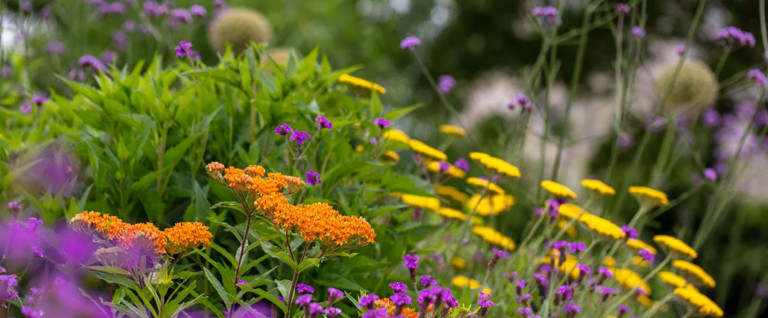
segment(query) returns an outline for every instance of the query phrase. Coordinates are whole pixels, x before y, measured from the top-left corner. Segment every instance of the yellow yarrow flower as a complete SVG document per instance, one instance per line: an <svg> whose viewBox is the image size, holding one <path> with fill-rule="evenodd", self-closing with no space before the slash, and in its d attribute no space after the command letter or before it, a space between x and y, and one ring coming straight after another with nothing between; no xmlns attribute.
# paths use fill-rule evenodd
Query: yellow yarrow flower
<svg viewBox="0 0 768 318"><path fill-rule="evenodd" d="M413 207L430 210L438 210L441 205L439 199L432 197L421 196L409 194L401 194L400 197L401 201L406 204Z"/></svg>
<svg viewBox="0 0 768 318"><path fill-rule="evenodd" d="M603 195L615 195L615 189L601 181L596 179L584 179L580 182L582 186L596 193Z"/></svg>
<svg viewBox="0 0 768 318"><path fill-rule="evenodd" d="M656 255L657 253L657 249L652 246L640 240L636 239L629 239L626 241L626 245L631 248L635 250L640 250L644 249L648 250L651 254Z"/></svg>
<svg viewBox="0 0 768 318"><path fill-rule="evenodd" d="M465 129L461 127L452 125L441 125L438 130L442 133L449 135L458 137L462 137L466 136L467 133Z"/></svg>
<svg viewBox="0 0 768 318"><path fill-rule="evenodd" d="M440 171L440 162L436 161L431 161L427 166L428 170L436 173L440 172L451 177L459 179L465 178L466 174L464 170L460 169L449 163L443 162L445 164L449 166L448 171L444 172Z"/></svg>
<svg viewBox="0 0 768 318"><path fill-rule="evenodd" d="M465 221L467 219L467 215L460 211L452 208L442 207L434 211L435 212L440 215L445 217L448 218L456 219ZM474 224L481 223L482 221L481 219L477 217L473 217L471 221Z"/></svg>
<svg viewBox="0 0 768 318"><path fill-rule="evenodd" d="M420 141L412 138L408 144L412 151L421 155L429 159L441 161L447 161L447 156L443 152L428 145Z"/></svg>
<svg viewBox="0 0 768 318"><path fill-rule="evenodd" d="M649 205L651 207L661 206L665 206L669 204L668 196L663 192L648 187L640 186L631 186L627 191L631 194L639 201L643 204Z"/></svg>
<svg viewBox="0 0 768 318"><path fill-rule="evenodd" d="M545 180L540 183L542 188L543 188L552 195L557 197L564 198L576 199L577 197L576 193L566 186L556 182L549 180Z"/></svg>
<svg viewBox="0 0 768 318"><path fill-rule="evenodd" d="M409 144L411 140L409 136L402 131L397 129L391 129L382 133L382 138L384 139L391 140L399 142L406 144Z"/></svg>
<svg viewBox="0 0 768 318"><path fill-rule="evenodd" d="M460 257L454 257L451 262L451 264L455 267L459 269L465 269L466 267L466 260Z"/></svg>
<svg viewBox="0 0 768 318"><path fill-rule="evenodd" d="M609 267L613 267L616 265L616 261L615 258L611 257L606 257L602 260L602 264L605 266Z"/></svg>
<svg viewBox="0 0 768 318"><path fill-rule="evenodd" d="M462 288L467 287L471 290L477 289L481 287L480 283L477 281L468 277L461 275L457 275L452 279L451 284L458 287Z"/></svg>
<svg viewBox="0 0 768 318"><path fill-rule="evenodd" d="M504 195L505 191L495 184L487 180L476 177L470 177L465 180L468 184L477 188L483 189L487 188L489 191L499 195Z"/></svg>
<svg viewBox="0 0 768 318"><path fill-rule="evenodd" d="M672 262L672 266L680 270L696 280L705 286L713 289L716 285L714 278L710 275L703 269L699 266L684 260L676 260Z"/></svg>
<svg viewBox="0 0 768 318"><path fill-rule="evenodd" d="M515 198L511 195L487 195L481 198L480 194L474 194L465 205L468 210L475 210L475 213L483 216L499 214L515 204Z"/></svg>
<svg viewBox="0 0 768 318"><path fill-rule="evenodd" d="M636 266L639 266L647 268L649 267L649 263L643 258L640 256L634 256L632 259L632 264Z"/></svg>
<svg viewBox="0 0 768 318"><path fill-rule="evenodd" d="M637 301L642 305L647 308L653 306L654 302L653 300L652 300L648 297L644 295L638 295L636 298Z"/></svg>
<svg viewBox="0 0 768 318"><path fill-rule="evenodd" d="M558 211L560 216L564 217L568 219L574 219L578 217L580 221L585 216L593 215L581 207L571 203L567 203L559 206Z"/></svg>
<svg viewBox="0 0 768 318"><path fill-rule="evenodd" d="M686 280L686 279L678 275L668 271L662 271L658 273L659 278L664 282L669 285L676 288L682 288L690 285ZM691 288L695 288L692 285Z"/></svg>
<svg viewBox="0 0 768 318"><path fill-rule="evenodd" d="M689 257L693 259L697 258L698 254L695 250L684 242L674 237L666 235L656 235L653 239L657 244L661 245L670 251Z"/></svg>
<svg viewBox="0 0 768 318"><path fill-rule="evenodd" d="M395 162L393 163L399 162L400 158L400 157L396 152L392 151L386 151L380 157L382 161L391 162Z"/></svg>
<svg viewBox="0 0 768 318"><path fill-rule="evenodd" d="M692 306L697 309L700 314L717 317L721 317L725 314L720 307L713 301L706 296L702 294L696 290L691 288L678 288L674 290L675 294L682 299Z"/></svg>
<svg viewBox="0 0 768 318"><path fill-rule="evenodd" d="M353 88L363 89L367 91L372 91L372 90L376 91L380 95L386 94L386 89L380 85L375 83L358 77L352 76L348 74L343 74L338 78L338 82L349 86Z"/></svg>
<svg viewBox="0 0 768 318"><path fill-rule="evenodd" d="M601 235L614 239L623 239L626 235L619 226L608 220L594 215L588 214L590 215L582 215L580 221L588 227L592 231Z"/></svg>
<svg viewBox="0 0 768 318"><path fill-rule="evenodd" d="M471 159L476 161L480 163L487 168L496 172L503 175L514 178L520 178L521 175L519 169L515 166L499 158L494 157L489 155L485 153L477 152L471 152L469 155Z"/></svg>
<svg viewBox="0 0 768 318"><path fill-rule="evenodd" d="M614 268L610 269L614 276L617 282L618 282L623 286L628 289L639 289L643 291L645 295L651 295L651 290L648 284L643 281L643 277L637 273L629 269L624 268L618 269Z"/></svg>
<svg viewBox="0 0 768 318"><path fill-rule="evenodd" d="M472 228L473 232L487 242L507 249L511 251L516 248L514 241L510 238L504 235L492 228L484 226L476 226Z"/></svg>
<svg viewBox="0 0 768 318"><path fill-rule="evenodd" d="M466 194L454 187L442 185L438 185L435 189L436 194L440 196L445 197L450 199L461 203L465 202L469 199L469 195Z"/></svg>

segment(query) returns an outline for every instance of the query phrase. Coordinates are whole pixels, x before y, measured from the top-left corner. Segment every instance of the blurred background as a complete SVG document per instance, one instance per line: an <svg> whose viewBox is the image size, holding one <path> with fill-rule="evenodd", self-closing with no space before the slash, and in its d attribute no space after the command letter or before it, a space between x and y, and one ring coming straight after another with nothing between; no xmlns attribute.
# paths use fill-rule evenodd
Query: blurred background
<svg viewBox="0 0 768 318"><path fill-rule="evenodd" d="M552 5L555 1L443 0L375 0L273 1L239 0L220 1L64 0L2 0L0 7L1 42L0 115L16 112L23 101L34 95L69 94L60 77L88 81L82 69L82 56L91 55L102 62L128 68L159 55L169 64L175 58L174 47L182 40L190 42L206 64L217 63L216 32L209 32L217 16L229 8L250 8L258 11L271 55L275 60L284 59L291 51L299 56L319 47L334 68L361 66L352 74L378 83L387 88L386 107L399 108L421 103L421 108L395 125L414 137L439 145L437 126L444 123L460 123L470 129L482 145L462 144L451 157L459 157L479 146L487 148L508 145L500 136L521 123L519 110L510 111L506 104L526 88L526 75L537 58L543 42L529 11L535 6ZM699 163L683 158L662 183L671 198L679 197L695 187L701 187L684 202L658 218L653 226L660 232L680 233L697 225L714 189L703 184L702 168L717 167L718 159L734 145L733 132L744 126L745 118L755 106L755 90L732 79L744 78L747 70L766 64L762 45L734 50L721 62L725 47L715 38L718 30L732 24L761 40L758 0L708 1L687 56L719 70L715 76L721 84L712 116L717 115L717 121L680 117L680 138L688 138L697 148ZM704 243L701 263L720 282L714 299L729 313L764 312L768 289L768 196L764 195L768 184L768 141L750 137L749 169L743 172L722 226ZM588 48L567 129L563 129L564 109L576 57L577 37L561 42L557 52L560 70L551 94L552 111L550 120L555 140L564 134L567 141L560 181L573 186L585 176L602 177L608 161L614 96L614 32L606 26L589 31ZM641 165L649 171L661 143L665 123L657 124L651 110L658 97L655 83L664 69L679 59L675 49L685 41L698 1L690 0L669 1L647 0L646 37L637 52L640 62L631 98L632 110L622 140L620 159L626 169L644 129L657 129ZM449 75L456 79L455 89L444 96L460 113L457 119L442 105L412 54L399 48L400 40L413 34L423 41L416 53L434 77ZM533 115L524 145L522 168L535 169L544 121ZM561 34L579 28L584 10L583 1L567 1L562 16ZM756 125L768 125L768 113L761 111ZM553 160L555 144L547 144L548 161ZM603 1L603 11L608 11L617 1ZM628 207L620 213L630 216L635 207ZM57 157L56 164L70 159ZM522 229L523 223L508 226Z"/></svg>

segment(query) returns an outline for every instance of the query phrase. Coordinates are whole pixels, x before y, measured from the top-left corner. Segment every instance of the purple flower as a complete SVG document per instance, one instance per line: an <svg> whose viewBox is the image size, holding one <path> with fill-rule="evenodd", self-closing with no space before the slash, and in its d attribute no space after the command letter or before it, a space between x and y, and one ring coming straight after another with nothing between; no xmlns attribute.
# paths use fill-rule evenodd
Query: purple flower
<svg viewBox="0 0 768 318"><path fill-rule="evenodd" d="M127 49L128 45L128 37L125 32L121 31L122 30L118 30L114 32L111 35L113 42L118 49L123 50Z"/></svg>
<svg viewBox="0 0 768 318"><path fill-rule="evenodd" d="M581 309L581 307L574 304L575 303L570 302L566 304L564 308L565 313L570 315L574 315L580 311Z"/></svg>
<svg viewBox="0 0 768 318"><path fill-rule="evenodd" d="M730 46L734 45L747 46L754 47L756 42L753 34L745 31L733 26L729 26L724 28L717 31L716 36L717 40L722 41L725 45Z"/></svg>
<svg viewBox="0 0 768 318"><path fill-rule="evenodd" d="M46 53L53 55L60 55L66 52L66 47L63 42L55 41L51 41L46 44L45 49Z"/></svg>
<svg viewBox="0 0 768 318"><path fill-rule="evenodd" d="M298 283L297 286L297 290L299 294L310 294L314 293L314 288L308 285L302 283Z"/></svg>
<svg viewBox="0 0 768 318"><path fill-rule="evenodd" d="M684 44L680 44L676 46L675 51L678 56L683 56L686 51L686 47Z"/></svg>
<svg viewBox="0 0 768 318"><path fill-rule="evenodd" d="M562 285L564 286L560 286L556 292L557 295L566 300L570 300L572 298L573 294L573 290L571 286L569 285Z"/></svg>
<svg viewBox="0 0 768 318"><path fill-rule="evenodd" d="M28 218L28 228L32 230L36 230L36 229L44 224L45 223L41 220L33 217L29 217L31 218Z"/></svg>
<svg viewBox="0 0 768 318"><path fill-rule="evenodd" d="M191 55L189 53L192 49L192 45L190 42L182 40L179 43L175 48L176 54L178 58L184 58Z"/></svg>
<svg viewBox="0 0 768 318"><path fill-rule="evenodd" d="M646 32L642 27L638 26L633 26L632 29L632 33L635 38L643 38L646 36Z"/></svg>
<svg viewBox="0 0 768 318"><path fill-rule="evenodd" d="M338 308L332 307L330 307L325 310L325 314L330 318L334 318L341 314L341 310Z"/></svg>
<svg viewBox="0 0 768 318"><path fill-rule="evenodd" d="M343 297L344 296L343 292L335 288L328 288L327 290L329 294L329 297L327 303L329 305L333 303L336 299L339 299Z"/></svg>
<svg viewBox="0 0 768 318"><path fill-rule="evenodd" d="M330 131L331 130L333 125L331 121L330 121L326 118L322 116L317 116L315 119L315 120L318 124L318 129L322 129L324 128Z"/></svg>
<svg viewBox="0 0 768 318"><path fill-rule="evenodd" d="M619 312L619 317L623 316L625 314L630 312L630 308L626 305L622 304L619 304L617 307L617 308Z"/></svg>
<svg viewBox="0 0 768 318"><path fill-rule="evenodd" d="M382 129L388 128L391 124L390 121L384 118L377 118L372 122L381 128Z"/></svg>
<svg viewBox="0 0 768 318"><path fill-rule="evenodd" d="M584 242L574 242L570 244L569 243L569 248L572 253L581 252L586 250L586 246Z"/></svg>
<svg viewBox="0 0 768 318"><path fill-rule="evenodd" d="M711 168L705 168L703 172L705 178L713 182L717 180L718 176L718 175L715 169Z"/></svg>
<svg viewBox="0 0 768 318"><path fill-rule="evenodd" d="M625 225L626 226L622 226L621 229L626 235L626 237L632 239L636 239L637 237L637 230L629 226Z"/></svg>
<svg viewBox="0 0 768 318"><path fill-rule="evenodd" d="M300 147L308 140L312 137L306 132L302 131L293 131L292 135L291 133L290 141L295 143Z"/></svg>
<svg viewBox="0 0 768 318"><path fill-rule="evenodd" d="M711 127L715 126L719 124L721 120L721 116L720 115L717 111L713 109L709 109L702 114L702 119L705 126Z"/></svg>
<svg viewBox="0 0 768 318"><path fill-rule="evenodd" d="M515 97L515 99L507 104L507 107L512 110L519 106L520 107L524 110L527 111L531 110L533 105L530 99L526 94L522 93L518 93Z"/></svg>
<svg viewBox="0 0 768 318"><path fill-rule="evenodd" d="M533 314L533 309L529 307L520 307L516 310L524 317L528 317Z"/></svg>
<svg viewBox="0 0 768 318"><path fill-rule="evenodd" d="M275 129L275 134L283 136L286 136L293 133L293 130L289 124L285 123L283 123Z"/></svg>
<svg viewBox="0 0 768 318"><path fill-rule="evenodd" d="M590 267L586 265L582 264L579 264L574 267L579 270L580 274L582 274L585 276L589 276L591 273Z"/></svg>
<svg viewBox="0 0 768 318"><path fill-rule="evenodd" d="M438 78L438 91L443 94L446 94L453 90L456 84L455 80L452 76L448 75L443 75Z"/></svg>
<svg viewBox="0 0 768 318"><path fill-rule="evenodd" d="M295 304L304 306L308 306L312 301L312 295L310 294L303 294L305 295L301 295L296 299Z"/></svg>
<svg viewBox="0 0 768 318"><path fill-rule="evenodd" d="M3 77L1 78L6 78L10 77L13 71L12 67L7 65L3 65L1 70L0 75Z"/></svg>
<svg viewBox="0 0 768 318"><path fill-rule="evenodd" d="M236 285L248 285L250 284L246 281L241 279L242 280L238 280L236 283Z"/></svg>
<svg viewBox="0 0 768 318"><path fill-rule="evenodd" d="M614 8L615 8L615 12L620 15L625 15L629 13L630 11L630 7L628 4L624 3L617 3Z"/></svg>
<svg viewBox="0 0 768 318"><path fill-rule="evenodd" d="M404 266L409 269L416 269L418 266L418 262L421 256L413 254L408 254L403 257L404 262L405 260Z"/></svg>
<svg viewBox="0 0 768 318"><path fill-rule="evenodd" d="M503 259L507 259L509 256L509 254L503 250L495 248L492 248L493 253L494 257L493 255L494 258Z"/></svg>
<svg viewBox="0 0 768 318"><path fill-rule="evenodd" d="M753 81L757 84L762 86L766 86L767 83L768 85L768 80L764 74L758 69L751 69L747 74L748 79L752 80Z"/></svg>
<svg viewBox="0 0 768 318"><path fill-rule="evenodd" d="M435 301L435 295L429 290L431 289L423 289L418 292L418 297L416 301L420 303L422 307L426 308L427 306Z"/></svg>
<svg viewBox="0 0 768 318"><path fill-rule="evenodd" d="M423 275L421 276L420 277L420 283L423 287L427 287L432 286L437 284L436 280L429 275Z"/></svg>
<svg viewBox="0 0 768 318"><path fill-rule="evenodd" d="M388 285L392 288L394 292L399 293L405 292L407 289L407 285L401 282L395 282Z"/></svg>
<svg viewBox="0 0 768 318"><path fill-rule="evenodd" d="M27 114L31 113L32 109L31 104L30 106L29 102L24 102L19 108L19 109L23 114Z"/></svg>
<svg viewBox="0 0 768 318"><path fill-rule="evenodd" d="M459 158L454 162L454 166L465 171L469 171L470 167L468 161L464 158Z"/></svg>
<svg viewBox="0 0 768 318"><path fill-rule="evenodd" d="M323 309L318 303L311 303L309 306L309 314L313 316L316 315L323 313L324 310Z"/></svg>
<svg viewBox="0 0 768 318"><path fill-rule="evenodd" d="M558 16L558 11L555 7L551 6L544 6L546 7L537 6L532 9L531 14L535 17L540 18L546 26L559 25L563 23Z"/></svg>
<svg viewBox="0 0 768 318"><path fill-rule="evenodd" d="M363 308L373 308L375 301L379 299L378 295L372 294L368 294L366 295L361 297L358 303L358 307Z"/></svg>
<svg viewBox="0 0 768 318"><path fill-rule="evenodd" d="M494 306L494 302L490 301L489 298L489 294L482 292L480 292L477 304L481 306L481 308L488 308Z"/></svg>
<svg viewBox="0 0 768 318"><path fill-rule="evenodd" d="M365 312L362 316L361 318L386 318L387 316L387 309L385 308L380 308L378 309L370 309Z"/></svg>
<svg viewBox="0 0 768 318"><path fill-rule="evenodd" d="M193 17L204 17L207 13L206 9L203 7L199 5L195 4L196 5L192 5L189 10Z"/></svg>
<svg viewBox="0 0 768 318"><path fill-rule="evenodd" d="M540 284L544 284L547 280L547 279L546 275L539 273L534 273L533 275L535 280Z"/></svg>
<svg viewBox="0 0 768 318"><path fill-rule="evenodd" d="M148 1L143 4L143 8L147 16L151 18L155 17L159 17L169 13L169 7L164 4L162 5L157 2L153 1Z"/></svg>
<svg viewBox="0 0 768 318"><path fill-rule="evenodd" d="M32 246L31 249L34 255L39 256L37 257L44 258L45 256L45 254L43 250L37 246Z"/></svg>
<svg viewBox="0 0 768 318"><path fill-rule="evenodd" d="M400 307L407 306L412 304L412 298L406 294L397 292L390 297L390 299L396 306Z"/></svg>
<svg viewBox="0 0 768 318"><path fill-rule="evenodd" d="M608 268L600 266L598 269L598 273L602 276L603 279L607 278L611 278L614 276L613 274Z"/></svg>
<svg viewBox="0 0 768 318"><path fill-rule="evenodd" d="M135 31L136 27L136 23L132 20L128 20L123 23L122 29L127 32L131 32Z"/></svg>
<svg viewBox="0 0 768 318"><path fill-rule="evenodd" d="M185 23L190 23L193 21L193 17L190 11L186 9L178 8L177 9L173 9L171 12L171 20L168 22L172 24Z"/></svg>
<svg viewBox="0 0 768 318"><path fill-rule="evenodd" d="M312 170L308 170L306 174L306 182L311 185L314 186L318 185L322 183L322 181L318 172Z"/></svg>
<svg viewBox="0 0 768 318"><path fill-rule="evenodd" d="M10 209L15 213L17 213L21 210L22 206L19 202L15 201L10 201L7 205L9 209Z"/></svg>
<svg viewBox="0 0 768 318"><path fill-rule="evenodd" d="M102 62L106 64L110 64L115 62L117 58L117 53L108 50L103 52L99 55L99 58Z"/></svg>
<svg viewBox="0 0 768 318"><path fill-rule="evenodd" d="M438 164L438 168L439 172L447 172L450 170L450 166L447 162L441 161L439 161Z"/></svg>
<svg viewBox="0 0 768 318"><path fill-rule="evenodd" d="M400 45L401 49L406 49L412 51L417 47L421 45L421 43L420 39L414 36L408 36L401 41Z"/></svg>
<svg viewBox="0 0 768 318"><path fill-rule="evenodd" d="M125 11L125 7L123 3L117 2L110 3L104 2L99 6L98 11L100 14L105 15L110 15L114 14L116 15L123 14Z"/></svg>
<svg viewBox="0 0 768 318"><path fill-rule="evenodd" d="M104 72L106 69L105 65L99 59L92 55L83 55L78 61L79 66L85 68L90 68L94 70L95 71L100 71Z"/></svg>
<svg viewBox="0 0 768 318"><path fill-rule="evenodd" d="M638 253L642 258L650 263L652 263L655 259L655 255L648 250L646 249L640 249L638 252Z"/></svg>

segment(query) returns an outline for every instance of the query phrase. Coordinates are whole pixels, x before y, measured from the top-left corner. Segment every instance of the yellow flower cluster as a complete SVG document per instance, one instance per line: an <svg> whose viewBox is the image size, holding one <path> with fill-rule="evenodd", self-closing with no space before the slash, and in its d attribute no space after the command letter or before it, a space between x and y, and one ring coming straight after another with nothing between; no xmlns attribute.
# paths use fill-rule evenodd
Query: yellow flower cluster
<svg viewBox="0 0 768 318"><path fill-rule="evenodd" d="M439 185L435 187L435 191L439 196L447 198L460 203L466 202L470 198L467 194L462 192L454 187L443 185Z"/></svg>
<svg viewBox="0 0 768 318"><path fill-rule="evenodd" d="M691 247L682 241L674 237L666 235L656 235L653 239L656 243L661 245L669 250L669 251L689 257L693 259L698 258L698 253Z"/></svg>
<svg viewBox="0 0 768 318"><path fill-rule="evenodd" d="M703 269L699 266L684 260L676 260L672 262L672 266L678 269L702 284L710 288L714 288L716 285L714 278L710 275Z"/></svg>
<svg viewBox="0 0 768 318"><path fill-rule="evenodd" d="M499 214L515 204L514 196L510 195L487 195L482 197L478 194L474 194L466 203L465 206L470 211L474 209L477 214L484 216Z"/></svg>
<svg viewBox="0 0 768 318"><path fill-rule="evenodd" d="M705 315L718 317L722 317L724 314L723 310L713 301L706 296L702 294L696 290L692 288L684 287L686 288L676 288L674 291L675 294L682 299L698 310L698 313Z"/></svg>
<svg viewBox="0 0 768 318"><path fill-rule="evenodd" d="M611 272L613 273L616 280L618 282L623 286L628 289L639 289L643 291L645 295L651 295L651 290L648 284L643 281L643 277L637 273L629 269L625 268L618 269L616 268L610 268Z"/></svg>
<svg viewBox="0 0 768 318"><path fill-rule="evenodd" d="M466 179L467 184L475 187L481 189L487 189L489 191L499 195L503 195L505 194L504 190L494 183L487 180L476 177L470 177Z"/></svg>
<svg viewBox="0 0 768 318"><path fill-rule="evenodd" d="M482 226L476 226L472 228L473 233L479 236L488 243L499 246L511 251L515 249L516 246L513 240L490 227Z"/></svg>
<svg viewBox="0 0 768 318"><path fill-rule="evenodd" d="M627 191L631 194L639 201L643 204L650 206L648 207L665 206L669 204L669 200L666 194L658 190L647 187L641 186L631 186Z"/></svg>
<svg viewBox="0 0 768 318"><path fill-rule="evenodd" d="M567 203L559 206L558 211L560 216L564 217L568 219L573 219L580 218L576 221L582 220L580 219L585 216L589 216L593 215L581 207L571 203Z"/></svg>
<svg viewBox="0 0 768 318"><path fill-rule="evenodd" d="M400 142L404 144L409 144L411 140L409 136L402 131L397 129L391 129L382 133L382 138L389 140Z"/></svg>
<svg viewBox="0 0 768 318"><path fill-rule="evenodd" d="M581 222L594 232L607 237L614 239L623 239L626 234L622 231L620 227L608 220L601 217L589 214L590 215L583 215L580 219Z"/></svg>
<svg viewBox="0 0 768 318"><path fill-rule="evenodd" d="M671 272L667 271L661 271L658 275L661 280L667 284L675 288L682 288L688 286L691 288L695 288L688 283L685 278Z"/></svg>
<svg viewBox="0 0 768 318"><path fill-rule="evenodd" d="M494 157L489 155L485 153L477 152L471 152L469 155L471 159L476 161L480 163L487 168L499 174L514 178L520 178L521 175L519 169L515 166L499 158Z"/></svg>
<svg viewBox="0 0 768 318"><path fill-rule="evenodd" d="M580 184L585 188L599 194L604 195L615 195L615 189L601 181L596 179L583 179Z"/></svg>
<svg viewBox="0 0 768 318"><path fill-rule="evenodd" d="M551 180L545 180L540 183L542 188L555 197L564 198L576 199L577 197L576 193L572 190L566 186Z"/></svg>
<svg viewBox="0 0 768 318"><path fill-rule="evenodd" d="M444 161L448 160L446 154L441 151L426 144L420 141L412 138L408 144L411 150L416 153L421 155L428 159L433 160Z"/></svg>
<svg viewBox="0 0 768 318"><path fill-rule="evenodd" d="M481 288L481 284L477 280L461 275L457 275L452 279L451 284L458 287L462 288L466 287L471 290L475 290ZM490 288L484 287L481 291L486 294L490 294L491 292Z"/></svg>
<svg viewBox="0 0 768 318"><path fill-rule="evenodd" d="M184 222L178 223L173 227L161 231L151 223L129 224L114 216L91 211L84 211L74 216L69 223L73 229L87 233L97 234L123 248L140 248L147 244L156 254L179 254L187 250L203 246L209 246L212 235L206 226L199 222Z"/></svg>
<svg viewBox="0 0 768 318"><path fill-rule="evenodd" d="M467 215L460 211L452 208L442 207L434 211L438 214L447 218L457 219L465 221L467 219ZM472 217L471 223L476 224L482 223L481 219L477 217Z"/></svg>
<svg viewBox="0 0 768 318"><path fill-rule="evenodd" d="M635 239L627 239L626 244L629 247L633 249L638 251L643 249L647 250L652 254L656 256L657 252L656 248L648 244L641 240Z"/></svg>
<svg viewBox="0 0 768 318"><path fill-rule="evenodd" d="M429 210L438 210L441 206L439 199L433 197L429 197L409 194L400 194L400 200L404 203L412 207L424 209Z"/></svg>
<svg viewBox="0 0 768 318"><path fill-rule="evenodd" d="M439 172L443 173L451 177L459 179L463 178L467 175L464 170L460 169L449 163L446 162L442 163L448 165L449 168L447 172L440 172L440 162L436 161L430 161L427 166L428 170L436 173Z"/></svg>
<svg viewBox="0 0 768 318"><path fill-rule="evenodd" d="M454 257L451 262L452 265L458 269L462 269L466 268L466 260L460 257Z"/></svg>
<svg viewBox="0 0 768 318"><path fill-rule="evenodd" d="M465 129L461 127L452 125L440 125L438 130L442 133L449 135L458 137L462 137L466 136L467 133Z"/></svg>
<svg viewBox="0 0 768 318"><path fill-rule="evenodd" d="M387 162L399 162L400 158L400 157L396 152L392 151L385 151L381 156L381 160Z"/></svg>
<svg viewBox="0 0 768 318"><path fill-rule="evenodd" d="M338 78L338 82L349 86L354 88L363 89L369 92L375 90L380 95L386 94L386 89L380 85L370 81L357 77L346 74L343 74Z"/></svg>

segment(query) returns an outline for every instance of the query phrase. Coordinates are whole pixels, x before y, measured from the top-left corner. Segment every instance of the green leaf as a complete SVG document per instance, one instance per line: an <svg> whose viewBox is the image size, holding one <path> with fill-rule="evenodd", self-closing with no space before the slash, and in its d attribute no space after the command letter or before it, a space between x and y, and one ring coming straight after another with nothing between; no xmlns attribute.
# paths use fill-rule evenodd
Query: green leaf
<svg viewBox="0 0 768 318"><path fill-rule="evenodd" d="M411 112L423 106L421 104L417 104L415 105L398 109L390 112L385 115L384 117L389 120L394 120L401 117L406 115Z"/></svg>
<svg viewBox="0 0 768 318"><path fill-rule="evenodd" d="M289 266L295 271L298 269L298 265L294 259L284 251L283 251L278 247L269 242L262 242L261 245L264 251L271 256L279 259Z"/></svg>
<svg viewBox="0 0 768 318"><path fill-rule="evenodd" d="M300 263L296 269L296 271L300 273L309 268L318 266L320 262L320 258L306 258Z"/></svg>
<svg viewBox="0 0 768 318"><path fill-rule="evenodd" d="M202 267L205 276L211 284L211 286L215 289L219 296L225 304L227 308L231 307L231 301L227 293L219 280L206 268Z"/></svg>

